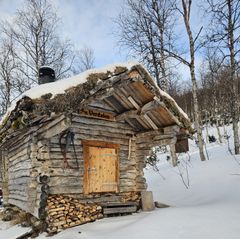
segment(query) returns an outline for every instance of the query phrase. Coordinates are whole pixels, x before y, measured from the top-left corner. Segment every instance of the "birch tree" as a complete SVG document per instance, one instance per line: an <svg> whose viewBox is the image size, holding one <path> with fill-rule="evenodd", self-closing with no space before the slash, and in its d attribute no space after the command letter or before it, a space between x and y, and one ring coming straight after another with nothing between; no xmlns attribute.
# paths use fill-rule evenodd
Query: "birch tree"
<svg viewBox="0 0 240 239"><path fill-rule="evenodd" d="M120 45L128 48L131 54L135 56L137 55L144 64L146 64L149 70L155 77L160 88L167 91L169 87L168 79L170 78L170 62L168 61L168 57L165 53L164 48L168 48L168 45L172 42L174 26L176 21L174 11L174 0L126 0L126 7L127 10L120 14L116 20L119 32L118 35Z"/></svg>
<svg viewBox="0 0 240 239"><path fill-rule="evenodd" d="M21 83L23 82L19 79L17 79L17 72L19 68L19 64L15 61L13 53L14 49L13 48L13 42L9 39L1 39L0 44L0 97L0 117L5 113L7 109L10 105L12 100L16 94L13 94L19 92L18 90Z"/></svg>
<svg viewBox="0 0 240 239"><path fill-rule="evenodd" d="M185 29L187 34L188 43L189 49L189 60L184 58L181 53L179 49L178 49L173 45L169 44L169 48L164 47L164 51L167 56L173 58L178 61L185 65L189 68L191 78L192 86L193 105L194 123L197 134L197 140L199 151L200 157L202 161L205 161L206 159L204 152L204 143L202 135L202 131L201 118L200 114L198 98L197 93L198 89L196 76L195 69L195 54L201 46L202 43L196 44L203 28L201 27L195 37L193 35L190 23L191 10L192 4L192 0L181 0L181 6L178 8L178 4L175 5L183 20Z"/></svg>
<svg viewBox="0 0 240 239"><path fill-rule="evenodd" d="M239 64L240 48L240 0L207 0L208 5L207 12L211 17L211 23L209 28L208 39L211 44L216 47L219 53L225 61L226 65L229 65L229 78L231 86L231 114L233 126L234 142L234 146L235 154L239 154L239 136L238 132L239 110L238 87L237 73Z"/></svg>
<svg viewBox="0 0 240 239"><path fill-rule="evenodd" d="M44 65L48 65L55 69L58 78L64 77L70 70L74 58L70 42L61 40L57 33L60 20L49 0L25 0L23 5L24 7L18 10L12 22L6 22L2 23L2 30L6 37L10 37L13 39L15 47L14 56L22 65L22 76L30 83L29 88L32 83L36 83L39 67Z"/></svg>
<svg viewBox="0 0 240 239"><path fill-rule="evenodd" d="M139 1L129 0L127 2L130 8L127 17L124 15L120 15L118 22L122 31L120 41L137 53L146 58L144 58L148 63L160 62L163 58L166 64L166 59L173 59L189 67L192 85L193 107L195 128L197 132L197 138L200 156L201 160L204 161L205 159L204 151L203 147L204 143L202 136L201 119L200 121L199 105L197 95L197 83L195 71L195 54L201 44L196 44L202 29L201 27L194 38L190 24L190 21L192 2L191 0L181 0L180 8L177 1L153 0L143 0ZM189 50L189 56L187 60L183 57L181 49L176 49L179 42L173 41L174 27L178 12L182 18L187 35ZM160 68L154 67L158 70L155 71L157 76ZM163 18L167 22L164 24ZM163 34L163 39L161 36L161 31ZM151 55L151 59L147 58ZM181 46L184 44L182 41ZM161 83L159 83L161 88Z"/></svg>
<svg viewBox="0 0 240 239"><path fill-rule="evenodd" d="M94 53L93 49L87 46L84 46L83 48L77 51L76 50L75 56L73 68L73 73L76 74L77 74L84 71L94 68L94 62L95 60Z"/></svg>
<svg viewBox="0 0 240 239"><path fill-rule="evenodd" d="M195 39L193 36L190 24L190 20L191 12L192 1L190 0L182 0L182 8L180 12L184 20L184 23L188 38L189 43L190 57L190 62L185 62L185 64L189 67L190 71L191 78L192 84L193 104L194 112L194 118L195 128L197 132L197 137L200 156L201 160L204 161L205 157L203 147L204 142L203 141L202 133L201 124L197 94L197 83L195 71L195 53L197 49L195 45L195 43L201 31L201 28ZM179 58L178 54L175 56Z"/></svg>

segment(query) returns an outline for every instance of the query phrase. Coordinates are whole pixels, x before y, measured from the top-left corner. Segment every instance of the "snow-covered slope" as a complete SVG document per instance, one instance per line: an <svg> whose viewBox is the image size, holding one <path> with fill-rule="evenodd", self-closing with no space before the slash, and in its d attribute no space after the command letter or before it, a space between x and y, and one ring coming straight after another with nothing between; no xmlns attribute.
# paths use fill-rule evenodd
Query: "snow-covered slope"
<svg viewBox="0 0 240 239"><path fill-rule="evenodd" d="M129 216L103 219L93 223L80 226L66 230L52 237L54 239L118 239L122 238L141 239L159 238L168 239L239 239L240 228L239 224L240 218L240 158L234 158L228 151L226 142L222 145L216 143L208 145L208 152L210 160L205 162L201 162L197 153L195 144L192 141L191 150L189 156L183 156L179 168L173 168L169 163L165 161L166 156L162 156L159 165L159 172L156 172L151 169L145 171L149 189L153 191L155 200L170 204L172 207L164 209L157 209L152 212L136 214ZM14 237L8 237L9 229L0 231L0 238L9 239ZM183 180L187 186L189 178L189 189L185 187L179 174L181 172L183 175ZM46 235L42 234L37 239L46 239ZM12 230L16 230L15 226ZM187 178L187 171L189 175Z"/></svg>

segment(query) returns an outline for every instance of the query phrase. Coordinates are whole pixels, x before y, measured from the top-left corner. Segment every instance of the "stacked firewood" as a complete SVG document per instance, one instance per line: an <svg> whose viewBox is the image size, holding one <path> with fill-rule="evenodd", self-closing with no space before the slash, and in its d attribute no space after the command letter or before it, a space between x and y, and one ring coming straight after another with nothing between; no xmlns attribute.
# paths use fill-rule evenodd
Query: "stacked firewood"
<svg viewBox="0 0 240 239"><path fill-rule="evenodd" d="M48 215L47 220L48 224L49 232L56 232L60 230L89 222L94 221L103 217L102 211L102 207L94 203L90 203L86 204L82 203L77 199L60 195L53 195L48 198L47 203L47 211Z"/></svg>
<svg viewBox="0 0 240 239"><path fill-rule="evenodd" d="M128 201L135 202L140 202L141 197L140 192L127 192L123 194L122 197L122 202L130 202Z"/></svg>

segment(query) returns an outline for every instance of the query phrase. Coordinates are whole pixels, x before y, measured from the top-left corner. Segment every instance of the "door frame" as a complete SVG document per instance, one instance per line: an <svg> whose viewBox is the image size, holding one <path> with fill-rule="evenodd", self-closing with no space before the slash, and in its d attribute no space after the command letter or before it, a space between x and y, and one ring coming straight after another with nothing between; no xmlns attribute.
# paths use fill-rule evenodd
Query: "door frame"
<svg viewBox="0 0 240 239"><path fill-rule="evenodd" d="M119 168L119 156L120 146L119 144L111 143L103 141L89 140L82 140L83 150L84 169L83 180L83 194L88 195L86 194L90 194L89 191L89 177L88 172L89 162L87 159L88 154L87 149L89 147L94 147L109 148L113 148L117 150L117 154L116 171L116 176L115 174L117 186L116 192L112 192L115 193L119 192L119 173L120 175ZM101 194L101 192L100 192L96 194ZM103 194L108 192L102 192ZM93 194L92 192L91 194Z"/></svg>

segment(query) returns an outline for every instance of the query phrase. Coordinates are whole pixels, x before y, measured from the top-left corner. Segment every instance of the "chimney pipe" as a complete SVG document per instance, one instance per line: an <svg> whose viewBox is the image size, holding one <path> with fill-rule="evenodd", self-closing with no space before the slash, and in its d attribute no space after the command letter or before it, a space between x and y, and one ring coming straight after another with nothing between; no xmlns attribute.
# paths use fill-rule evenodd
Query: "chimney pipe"
<svg viewBox="0 0 240 239"><path fill-rule="evenodd" d="M55 71L50 67L47 66L43 66L39 68L38 79L38 84L43 84L53 82L55 81Z"/></svg>

